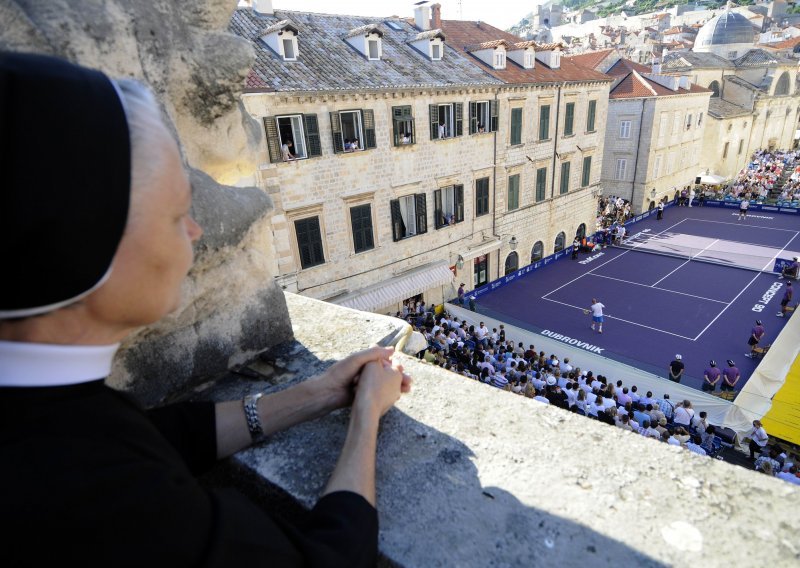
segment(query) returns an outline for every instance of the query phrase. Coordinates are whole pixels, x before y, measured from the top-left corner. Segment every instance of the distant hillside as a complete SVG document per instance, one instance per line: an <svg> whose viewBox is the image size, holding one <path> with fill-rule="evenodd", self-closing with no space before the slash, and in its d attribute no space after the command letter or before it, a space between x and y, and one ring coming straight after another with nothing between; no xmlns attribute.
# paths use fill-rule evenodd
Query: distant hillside
<svg viewBox="0 0 800 568"><path fill-rule="evenodd" d="M572 11L582 9L587 9L596 13L600 17L605 17L612 14L619 14L623 9L638 15L654 12L689 3L687 0L635 0L631 6L629 0L564 0L559 3L564 7L565 11ZM534 16L532 12L521 19L516 25L506 31L521 37L526 37L534 34L533 23ZM709 9L714 9L726 5L725 0L714 0L703 4ZM734 3L741 6L754 4L754 0L738 0Z"/></svg>

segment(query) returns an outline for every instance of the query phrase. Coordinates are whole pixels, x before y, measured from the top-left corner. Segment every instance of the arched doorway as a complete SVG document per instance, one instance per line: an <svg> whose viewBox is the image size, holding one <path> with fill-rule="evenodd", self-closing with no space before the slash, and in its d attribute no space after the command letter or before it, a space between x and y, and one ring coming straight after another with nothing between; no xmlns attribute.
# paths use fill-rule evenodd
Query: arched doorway
<svg viewBox="0 0 800 568"><path fill-rule="evenodd" d="M556 253L564 250L565 246L565 241L566 237L564 232L560 232L556 238L555 243L554 252Z"/></svg>
<svg viewBox="0 0 800 568"><path fill-rule="evenodd" d="M505 275L509 274L516 271L519 267L519 258L517 252L511 252L507 257L505 263Z"/></svg>
<svg viewBox="0 0 800 568"><path fill-rule="evenodd" d="M531 252L531 263L535 263L543 258L543 245L542 241L537 241L534 245Z"/></svg>
<svg viewBox="0 0 800 568"><path fill-rule="evenodd" d="M576 237L579 241L583 239L586 235L586 227L585 223L581 223L578 228L576 232Z"/></svg>
<svg viewBox="0 0 800 568"><path fill-rule="evenodd" d="M656 205L655 201L651 200L648 207L648 211L652 210L654 209Z"/></svg>

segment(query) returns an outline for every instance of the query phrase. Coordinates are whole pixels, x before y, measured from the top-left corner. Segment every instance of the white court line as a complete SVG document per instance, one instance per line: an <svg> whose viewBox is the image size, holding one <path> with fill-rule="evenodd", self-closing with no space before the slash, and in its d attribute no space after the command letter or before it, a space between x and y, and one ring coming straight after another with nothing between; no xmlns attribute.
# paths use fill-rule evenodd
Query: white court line
<svg viewBox="0 0 800 568"><path fill-rule="evenodd" d="M728 302L699 296L668 289L655 287L654 285L649 285L603 275L596 274L592 274L592 276L596 277L609 279L625 283L643 287L646 287L671 293L695 298L705 300L716 303L724 304L728 304Z"/></svg>
<svg viewBox="0 0 800 568"><path fill-rule="evenodd" d="M695 341L700 338L703 334L739 297L743 293L749 288L752 284L762 273L757 273L747 286L744 287L736 297L731 300L728 304L700 333L700 334L695 337L693 341Z"/></svg>
<svg viewBox="0 0 800 568"><path fill-rule="evenodd" d="M563 288L588 275L593 273L596 270L601 268L607 264L612 262L622 257L633 249L628 249L623 253L600 264L582 274L574 279L569 281L541 297L547 300L547 296L558 291ZM682 219L682 220L657 234L661 234L672 229L686 220L687 219Z"/></svg>
<svg viewBox="0 0 800 568"><path fill-rule="evenodd" d="M694 218L690 220L696 220L706 223L730 224L730 225L751 227L756 228L760 228L770 230L780 231L795 232L789 229L783 229L764 226L754 225L743 225L740 223L725 222Z"/></svg>
<svg viewBox="0 0 800 568"><path fill-rule="evenodd" d="M684 336L649 326L620 318L615 317L604 314L604 318L612 319L641 327L655 331L667 334L688 340L693 341L693 339L689 337ZM580 310L583 310L580 307L569 304L548 298L542 297L542 299Z"/></svg>
<svg viewBox="0 0 800 568"><path fill-rule="evenodd" d="M794 236L786 243L787 244L775 254L770 261L768 261L766 265L762 268L762 271L766 269L771 264L775 265L774 264L775 260L789 245L798 235L800 233L796 232L795 232Z"/></svg>

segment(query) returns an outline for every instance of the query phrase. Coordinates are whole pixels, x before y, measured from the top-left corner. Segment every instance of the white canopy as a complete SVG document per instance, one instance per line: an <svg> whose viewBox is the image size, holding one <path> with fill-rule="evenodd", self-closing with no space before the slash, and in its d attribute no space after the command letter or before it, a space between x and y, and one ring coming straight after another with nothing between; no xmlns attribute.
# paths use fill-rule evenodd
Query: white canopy
<svg viewBox="0 0 800 568"><path fill-rule="evenodd" d="M710 184L715 185L723 183L726 179L725 177L714 174L709 174L703 173L696 176L700 178L700 183L706 184Z"/></svg>

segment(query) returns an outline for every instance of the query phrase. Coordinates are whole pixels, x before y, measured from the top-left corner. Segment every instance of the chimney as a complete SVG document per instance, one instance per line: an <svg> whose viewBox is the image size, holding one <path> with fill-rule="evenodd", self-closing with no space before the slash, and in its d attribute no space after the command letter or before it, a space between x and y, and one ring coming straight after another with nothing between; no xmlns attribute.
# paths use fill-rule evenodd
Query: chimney
<svg viewBox="0 0 800 568"><path fill-rule="evenodd" d="M429 7L427 5L418 6L415 10L415 25L419 30L424 31L430 29L429 11Z"/></svg>
<svg viewBox="0 0 800 568"><path fill-rule="evenodd" d="M431 25L432 29L441 29L441 5L438 3L431 5L432 15L432 23Z"/></svg>
<svg viewBox="0 0 800 568"><path fill-rule="evenodd" d="M255 12L262 15L273 15L274 11L272 5L272 0L252 0L252 7Z"/></svg>

